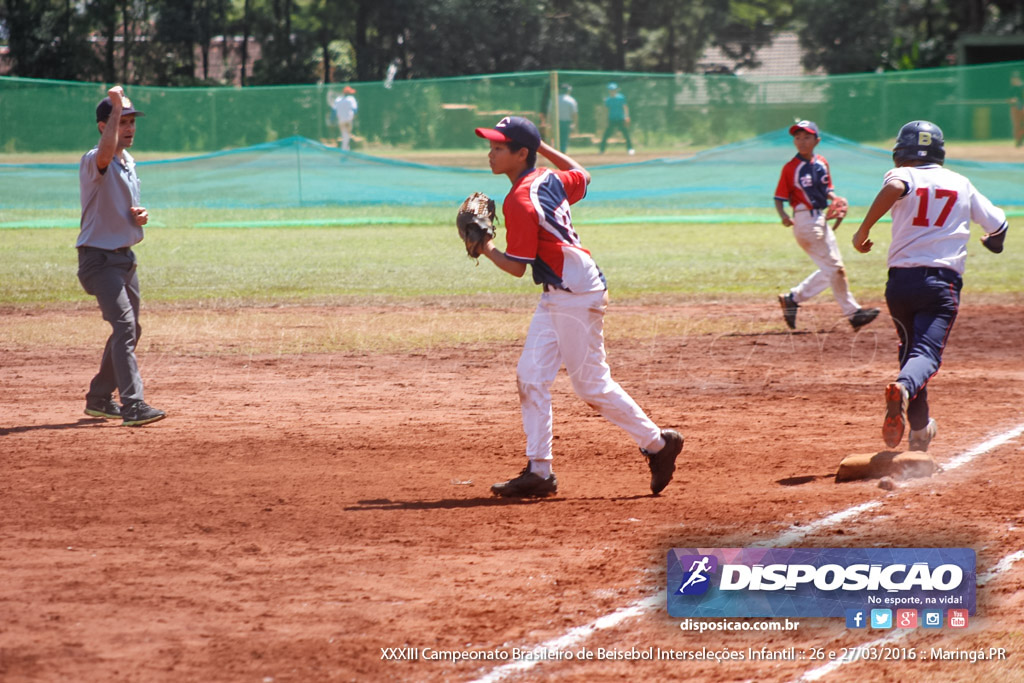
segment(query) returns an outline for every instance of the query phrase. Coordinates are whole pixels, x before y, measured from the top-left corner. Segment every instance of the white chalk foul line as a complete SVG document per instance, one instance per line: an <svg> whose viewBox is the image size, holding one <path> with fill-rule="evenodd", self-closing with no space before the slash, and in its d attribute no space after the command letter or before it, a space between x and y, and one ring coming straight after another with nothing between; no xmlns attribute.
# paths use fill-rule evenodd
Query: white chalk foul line
<svg viewBox="0 0 1024 683"><path fill-rule="evenodd" d="M545 660L541 655L547 651L560 650L577 645L585 640L596 631L611 628L622 622L664 604L665 597L663 592L634 602L592 622L572 629L561 637L544 642L530 651L537 656L505 664L494 669L470 683L495 683L517 673L528 671ZM778 536L752 547L785 547L811 534L857 516L882 505L881 501L873 501L853 506L806 525L791 528ZM1024 433L1024 423L990 439L956 457L944 466L944 470L954 469L968 463L976 457L1005 443ZM875 642L880 643L898 639L904 634L896 633Z"/></svg>
<svg viewBox="0 0 1024 683"><path fill-rule="evenodd" d="M968 463L976 457L1016 438L1024 432L1024 423L1008 431L993 437L979 445L955 457L943 466L943 470L952 470Z"/></svg>
<svg viewBox="0 0 1024 683"><path fill-rule="evenodd" d="M994 567L984 574L978 576L976 582L978 586L982 586L1003 572L1007 570L1015 563L1024 559L1024 550L1020 550L1009 555L1001 559Z"/></svg>
<svg viewBox="0 0 1024 683"><path fill-rule="evenodd" d="M1024 550L1018 550L1004 557L989 571L977 577L977 585L981 586L1009 569L1016 562L1024 559ZM800 683L806 681L817 681L841 667L847 664L854 663L855 659L833 660L820 667L804 673L796 682ZM885 645L899 640L913 633L915 629L901 629L895 630L884 637L857 647L867 650Z"/></svg>
<svg viewBox="0 0 1024 683"><path fill-rule="evenodd" d="M801 540L806 536L821 530L828 528L848 519L854 518L865 512L881 506L881 501L870 501L846 509L806 525L792 527L775 538L760 543L752 544L752 547L786 547Z"/></svg>

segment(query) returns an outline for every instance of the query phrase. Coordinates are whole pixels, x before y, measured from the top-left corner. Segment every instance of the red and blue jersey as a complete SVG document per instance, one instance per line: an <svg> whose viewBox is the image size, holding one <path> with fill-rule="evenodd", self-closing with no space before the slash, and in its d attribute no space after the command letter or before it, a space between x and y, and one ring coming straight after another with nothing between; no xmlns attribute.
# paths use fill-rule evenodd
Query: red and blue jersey
<svg viewBox="0 0 1024 683"><path fill-rule="evenodd" d="M582 247L580 240L573 227L570 206L584 197L587 189L586 175L580 170L561 171L535 167L516 180L502 205L507 234L507 258L532 265L534 283L578 293L606 290L605 278L588 251Z"/></svg>
<svg viewBox="0 0 1024 683"><path fill-rule="evenodd" d="M820 210L828 207L828 196L833 187L828 164L825 158L820 155L812 154L811 160L805 159L798 154L784 165L775 193L775 200L788 201L794 209L804 207L810 210Z"/></svg>

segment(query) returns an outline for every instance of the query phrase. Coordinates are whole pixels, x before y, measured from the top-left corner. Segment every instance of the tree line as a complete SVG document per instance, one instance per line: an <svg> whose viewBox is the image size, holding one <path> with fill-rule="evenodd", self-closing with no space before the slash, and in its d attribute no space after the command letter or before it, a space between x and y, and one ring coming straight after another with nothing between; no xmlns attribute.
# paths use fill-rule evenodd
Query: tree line
<svg viewBox="0 0 1024 683"><path fill-rule="evenodd" d="M423 78L554 69L694 73L713 66L699 63L707 47L717 46L731 63L717 66L725 72L756 65L755 53L783 29L798 31L806 67L834 74L947 65L959 34L1013 35L1024 30L1024 0L654 0L0 0L0 45L6 44L11 76L167 86L219 85L236 81L248 85L380 80L388 77ZM215 58L233 66L224 74L211 68Z"/></svg>

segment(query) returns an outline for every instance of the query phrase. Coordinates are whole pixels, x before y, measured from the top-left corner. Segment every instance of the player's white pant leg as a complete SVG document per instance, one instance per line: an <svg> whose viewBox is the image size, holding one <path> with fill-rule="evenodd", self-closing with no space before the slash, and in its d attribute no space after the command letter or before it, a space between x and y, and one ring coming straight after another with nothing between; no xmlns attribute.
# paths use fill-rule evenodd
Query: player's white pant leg
<svg viewBox="0 0 1024 683"><path fill-rule="evenodd" d="M556 377L562 362L558 347L558 337L551 319L551 315L542 298L535 311L517 367L517 381L523 427L526 437L526 456L532 460L551 460L553 431L550 387Z"/></svg>
<svg viewBox="0 0 1024 683"><path fill-rule="evenodd" d="M339 121L339 130L341 137L342 149L348 151L350 148L351 131L353 126L351 121Z"/></svg>
<svg viewBox="0 0 1024 683"><path fill-rule="evenodd" d="M618 383L613 380L606 358L603 334L603 321L608 301L607 292L595 292L584 294L574 294L558 291L544 293L542 300L548 302L552 322L558 337L559 352L577 394L604 417L627 432L641 448L646 448L660 440L660 429Z"/></svg>
<svg viewBox="0 0 1024 683"><path fill-rule="evenodd" d="M836 300L845 316L853 315L860 307L850 291L842 258L834 233L828 226L822 213L814 214L808 211L796 211L794 215L794 236L799 244L819 268L793 290L794 300L798 303L808 300L830 287Z"/></svg>

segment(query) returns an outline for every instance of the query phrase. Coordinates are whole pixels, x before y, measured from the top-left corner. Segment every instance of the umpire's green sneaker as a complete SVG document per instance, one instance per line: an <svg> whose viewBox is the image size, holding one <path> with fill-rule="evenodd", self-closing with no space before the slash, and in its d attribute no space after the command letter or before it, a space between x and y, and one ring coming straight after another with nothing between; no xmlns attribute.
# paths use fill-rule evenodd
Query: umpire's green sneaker
<svg viewBox="0 0 1024 683"><path fill-rule="evenodd" d="M140 400L124 406L121 412L123 420L123 426L140 426L148 424L164 419L167 414L163 411L155 408Z"/></svg>
<svg viewBox="0 0 1024 683"><path fill-rule="evenodd" d="M492 485L491 490L493 494L502 497L520 498L539 497L546 497L557 493L557 480L554 474L545 479L530 471L528 464L518 476L510 480Z"/></svg>
<svg viewBox="0 0 1024 683"><path fill-rule="evenodd" d="M113 400L111 395L105 396L86 396L86 406L84 412L88 416L107 419L121 419L122 415L119 406Z"/></svg>

